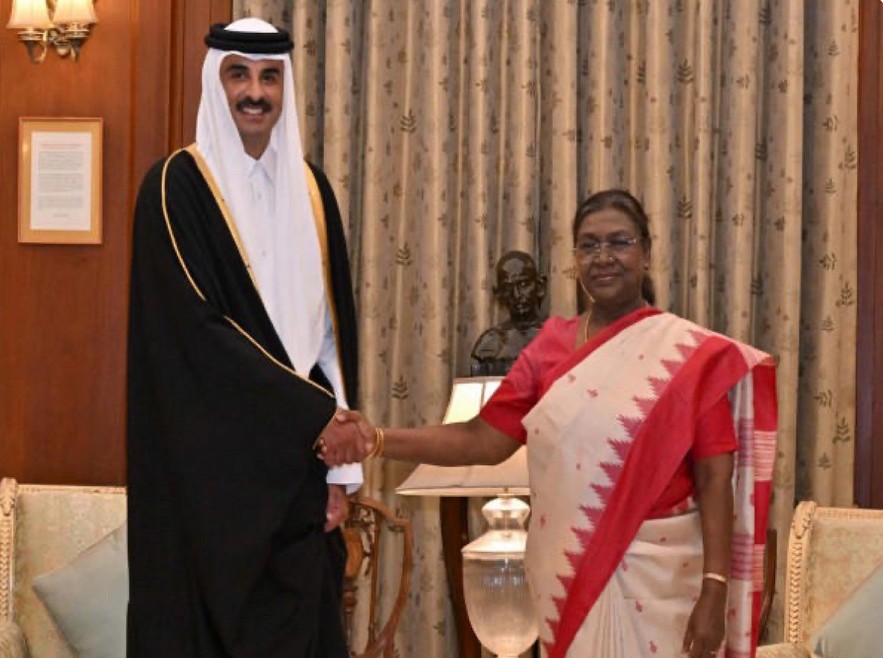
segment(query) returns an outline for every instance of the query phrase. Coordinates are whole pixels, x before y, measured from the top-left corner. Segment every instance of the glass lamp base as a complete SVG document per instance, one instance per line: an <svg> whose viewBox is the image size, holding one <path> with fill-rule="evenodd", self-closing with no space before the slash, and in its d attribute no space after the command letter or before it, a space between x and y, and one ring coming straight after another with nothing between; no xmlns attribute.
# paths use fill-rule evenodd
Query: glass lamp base
<svg viewBox="0 0 883 658"><path fill-rule="evenodd" d="M493 499L482 510L491 527L487 532L463 549L464 596L470 622L480 642L488 649L501 658L515 658L532 646L538 635L538 623L524 568L524 553L527 534L523 526L530 509L524 502L511 497Z"/></svg>
<svg viewBox="0 0 883 658"><path fill-rule="evenodd" d="M502 658L515 658L531 647L538 635L537 621L524 572L523 559L502 559L493 560L464 560L464 574L465 596L469 618L477 637L484 646Z"/></svg>

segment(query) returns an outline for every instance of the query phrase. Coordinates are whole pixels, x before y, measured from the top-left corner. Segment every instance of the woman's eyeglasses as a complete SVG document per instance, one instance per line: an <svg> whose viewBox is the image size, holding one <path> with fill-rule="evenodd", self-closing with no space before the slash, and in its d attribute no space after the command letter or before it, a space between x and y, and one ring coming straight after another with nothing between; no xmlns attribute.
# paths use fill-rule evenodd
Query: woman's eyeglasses
<svg viewBox="0 0 883 658"><path fill-rule="evenodd" d="M574 249L574 253L581 259L589 259L597 257L605 247L609 253L617 255L625 253L637 244L642 239L639 237L614 237L607 240L597 240L591 239L578 243Z"/></svg>

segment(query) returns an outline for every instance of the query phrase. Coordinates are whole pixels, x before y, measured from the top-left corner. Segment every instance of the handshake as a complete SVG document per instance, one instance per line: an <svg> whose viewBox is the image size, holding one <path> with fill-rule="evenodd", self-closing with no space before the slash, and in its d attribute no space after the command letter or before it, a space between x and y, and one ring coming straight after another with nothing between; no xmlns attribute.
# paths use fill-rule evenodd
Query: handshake
<svg viewBox="0 0 883 658"><path fill-rule="evenodd" d="M384 448L384 434L382 429L373 425L359 412L339 408L320 434L313 446L316 456L330 467L360 462L367 458L381 456Z"/></svg>

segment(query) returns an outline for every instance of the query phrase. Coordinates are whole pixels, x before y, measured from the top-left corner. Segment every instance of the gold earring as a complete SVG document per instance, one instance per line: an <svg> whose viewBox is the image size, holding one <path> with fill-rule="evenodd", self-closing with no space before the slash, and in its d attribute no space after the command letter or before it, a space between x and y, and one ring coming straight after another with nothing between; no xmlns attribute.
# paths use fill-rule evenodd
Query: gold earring
<svg viewBox="0 0 883 658"><path fill-rule="evenodd" d="M593 305L595 301L593 297L589 292L583 282L581 278L577 277L578 283L580 287L586 296L589 303Z"/></svg>

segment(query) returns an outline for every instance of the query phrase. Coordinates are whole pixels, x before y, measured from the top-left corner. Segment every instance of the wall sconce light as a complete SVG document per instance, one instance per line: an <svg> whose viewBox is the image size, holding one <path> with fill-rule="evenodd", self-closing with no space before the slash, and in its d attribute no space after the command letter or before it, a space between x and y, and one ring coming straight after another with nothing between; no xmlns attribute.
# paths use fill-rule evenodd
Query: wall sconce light
<svg viewBox="0 0 883 658"><path fill-rule="evenodd" d="M13 0L11 16L6 27L18 30L19 40L23 42L27 48L30 61L35 64L43 62L50 45L62 57L70 55L72 59L77 60L81 46L88 36L90 25L98 22L93 5L93 0Z"/></svg>

